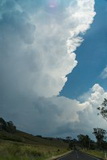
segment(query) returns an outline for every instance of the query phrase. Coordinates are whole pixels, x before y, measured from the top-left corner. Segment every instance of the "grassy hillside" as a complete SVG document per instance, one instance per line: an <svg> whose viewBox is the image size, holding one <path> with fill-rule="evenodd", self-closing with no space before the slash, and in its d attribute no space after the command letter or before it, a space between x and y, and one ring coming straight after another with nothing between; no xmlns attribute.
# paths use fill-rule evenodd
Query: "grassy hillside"
<svg viewBox="0 0 107 160"><path fill-rule="evenodd" d="M37 136L35 136L19 131L14 132L16 133L9 133L5 131L0 131L0 160L36 160L46 160L51 157L57 155L61 154L67 151L68 149L68 144L63 141L64 140L59 139L49 138L45 138Z"/></svg>

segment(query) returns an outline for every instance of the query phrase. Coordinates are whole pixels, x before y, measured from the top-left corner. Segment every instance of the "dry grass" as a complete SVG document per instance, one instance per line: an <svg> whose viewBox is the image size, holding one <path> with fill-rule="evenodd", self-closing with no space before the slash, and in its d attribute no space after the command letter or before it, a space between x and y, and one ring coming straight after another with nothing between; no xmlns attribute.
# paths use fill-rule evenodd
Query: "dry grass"
<svg viewBox="0 0 107 160"><path fill-rule="evenodd" d="M14 134L9 134L5 132L0 132L0 160L47 160L47 159L57 155L63 154L63 153L67 152L68 146L69 145L61 140L55 139L50 139L39 137L33 136L29 134L22 132L18 132Z"/></svg>

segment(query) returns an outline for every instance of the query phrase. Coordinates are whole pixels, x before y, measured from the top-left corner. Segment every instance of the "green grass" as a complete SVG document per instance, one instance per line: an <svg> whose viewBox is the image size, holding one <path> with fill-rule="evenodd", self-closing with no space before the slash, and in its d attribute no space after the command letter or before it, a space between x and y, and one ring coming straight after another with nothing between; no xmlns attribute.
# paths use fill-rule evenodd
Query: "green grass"
<svg viewBox="0 0 107 160"><path fill-rule="evenodd" d="M107 156L107 152L102 151L98 150L83 150L83 152L87 153L96 157L100 158L105 159L105 153Z"/></svg>
<svg viewBox="0 0 107 160"><path fill-rule="evenodd" d="M68 151L68 144L64 142L61 140L50 138L52 139L48 138L37 137L23 132L18 131L14 134L12 134L5 132L0 132L0 160L47 160L47 159L52 157L55 156L62 154Z"/></svg>

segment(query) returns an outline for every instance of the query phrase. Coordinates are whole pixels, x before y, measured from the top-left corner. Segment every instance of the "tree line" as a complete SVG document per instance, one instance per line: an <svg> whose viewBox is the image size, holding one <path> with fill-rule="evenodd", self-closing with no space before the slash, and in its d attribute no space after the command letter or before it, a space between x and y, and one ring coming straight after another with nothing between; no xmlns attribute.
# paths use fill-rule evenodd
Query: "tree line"
<svg viewBox="0 0 107 160"><path fill-rule="evenodd" d="M106 130L99 128L93 128L93 132L91 132L95 135L96 141L96 142L93 140L87 135L79 134L77 137L77 139L73 139L70 137L66 137L66 140L69 144L69 148L74 150L77 149L81 149L79 148L84 149L91 150L89 149L93 150L97 149L102 150L107 150L106 134L107 134Z"/></svg>

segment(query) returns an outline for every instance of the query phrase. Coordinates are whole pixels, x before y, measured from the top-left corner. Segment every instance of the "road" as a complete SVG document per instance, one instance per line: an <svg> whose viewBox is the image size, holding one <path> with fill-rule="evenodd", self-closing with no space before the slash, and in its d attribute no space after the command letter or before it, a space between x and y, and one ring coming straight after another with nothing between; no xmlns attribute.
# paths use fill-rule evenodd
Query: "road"
<svg viewBox="0 0 107 160"><path fill-rule="evenodd" d="M100 159L93 157L87 154L83 153L79 151L74 151L65 156L61 158L57 159L58 160L100 160Z"/></svg>

